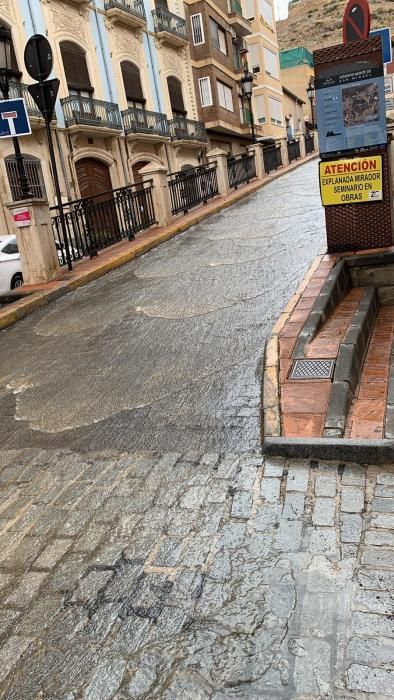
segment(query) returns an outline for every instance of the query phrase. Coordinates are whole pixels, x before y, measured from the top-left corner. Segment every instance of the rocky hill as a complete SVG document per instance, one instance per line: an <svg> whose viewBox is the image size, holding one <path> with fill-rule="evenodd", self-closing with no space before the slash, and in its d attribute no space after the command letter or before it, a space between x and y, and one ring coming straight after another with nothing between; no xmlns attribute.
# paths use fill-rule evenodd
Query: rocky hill
<svg viewBox="0 0 394 700"><path fill-rule="evenodd" d="M329 0L325 2L318 0L293 0L289 4L289 15L287 19L277 22L278 41L280 50L303 46L311 50L336 44L342 42L342 17L348 0ZM394 0L369 0L371 12L371 30L387 26L391 26L394 35Z"/></svg>

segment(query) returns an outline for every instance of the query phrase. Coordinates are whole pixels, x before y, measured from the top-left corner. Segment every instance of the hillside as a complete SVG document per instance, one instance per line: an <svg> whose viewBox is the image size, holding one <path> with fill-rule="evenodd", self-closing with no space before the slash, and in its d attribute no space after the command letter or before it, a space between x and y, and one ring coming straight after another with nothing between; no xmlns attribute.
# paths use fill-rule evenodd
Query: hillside
<svg viewBox="0 0 394 700"><path fill-rule="evenodd" d="M289 5L289 15L287 19L277 22L278 41L280 50L303 46L311 50L336 44L342 42L342 18L347 2L343 0L329 0L325 4L319 0L294 0ZM371 12L371 29L376 29L390 25L394 31L394 0L369 0Z"/></svg>

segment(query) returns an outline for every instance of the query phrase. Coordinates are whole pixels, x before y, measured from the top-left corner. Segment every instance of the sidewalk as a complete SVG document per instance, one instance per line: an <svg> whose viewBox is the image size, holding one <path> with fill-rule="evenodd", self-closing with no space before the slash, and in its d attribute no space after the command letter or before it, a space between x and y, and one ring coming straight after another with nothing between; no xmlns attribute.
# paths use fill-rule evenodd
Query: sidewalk
<svg viewBox="0 0 394 700"><path fill-rule="evenodd" d="M346 456L345 441L387 441L394 437L393 418L394 388L391 384L394 371L392 367L394 332L394 309L392 294L394 279L392 273L393 247L329 255L321 255L315 260L296 293L288 303L272 331L266 346L263 401L264 425L264 437L266 441L288 444L316 439L315 444L320 440L329 451L330 444L343 440L344 459ZM304 372L303 376L296 375L299 371Z"/></svg>
<svg viewBox="0 0 394 700"><path fill-rule="evenodd" d="M58 280L42 285L24 285L23 290L28 296L0 309L0 330L12 325L37 309L119 267L166 241L185 231L192 226L234 204L257 191L274 180L317 157L316 152L304 159L296 161L267 176L261 181L253 181L247 185L242 186L225 197L217 197L206 205L194 210L183 216L176 218L172 224L165 228L153 227L137 235L136 239L130 242L126 240L100 251L97 257L76 263L72 271L64 270Z"/></svg>

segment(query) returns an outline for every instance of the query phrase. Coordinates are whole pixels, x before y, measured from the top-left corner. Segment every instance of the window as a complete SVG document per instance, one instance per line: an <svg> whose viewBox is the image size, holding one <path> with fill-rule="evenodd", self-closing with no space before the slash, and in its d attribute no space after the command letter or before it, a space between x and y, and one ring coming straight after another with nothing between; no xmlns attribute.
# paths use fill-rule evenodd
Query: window
<svg viewBox="0 0 394 700"><path fill-rule="evenodd" d="M19 252L18 246L15 239L15 241L11 241L5 246L4 247L1 252L8 255L18 254Z"/></svg>
<svg viewBox="0 0 394 700"><path fill-rule="evenodd" d="M42 172L41 163L38 158L28 155L23 154L25 168L30 188L34 198L45 199L47 198ZM19 183L19 178L17 164L15 156L7 156L5 159L6 170L11 192L12 200L15 201L23 200L23 195Z"/></svg>
<svg viewBox="0 0 394 700"><path fill-rule="evenodd" d="M121 69L123 82L127 101L129 108L133 108L144 109L145 103L142 88L139 68L132 63L127 61L121 63Z"/></svg>
<svg viewBox="0 0 394 700"><path fill-rule="evenodd" d="M249 64L251 67L253 73L256 73L260 72L260 60L259 55L260 53L258 44L252 44L250 45L249 46L249 58L250 56Z"/></svg>
<svg viewBox="0 0 394 700"><path fill-rule="evenodd" d="M272 123L277 124L282 124L282 111L281 102L274 98L270 97L268 98L269 104L270 118Z"/></svg>
<svg viewBox="0 0 394 700"><path fill-rule="evenodd" d="M262 15L264 20L268 25L272 27L274 23L273 16L273 9L271 3L267 0L262 0Z"/></svg>
<svg viewBox="0 0 394 700"><path fill-rule="evenodd" d="M278 65L277 54L266 48L264 48L265 71L270 75L275 78L279 78L278 69Z"/></svg>
<svg viewBox="0 0 394 700"><path fill-rule="evenodd" d="M211 35L212 45L223 53L227 55L226 33L217 23L217 22L210 18L210 31Z"/></svg>
<svg viewBox="0 0 394 700"><path fill-rule="evenodd" d="M245 11L244 15L247 19L251 19L255 17L255 9L254 0L245 0Z"/></svg>
<svg viewBox="0 0 394 700"><path fill-rule="evenodd" d="M71 94L81 94L84 92L89 94L93 93L93 88L91 85L86 60L85 53L81 47L71 42L61 42L60 47L65 75L68 87Z"/></svg>
<svg viewBox="0 0 394 700"><path fill-rule="evenodd" d="M265 112L265 105L264 96L262 95L257 95L255 98L255 109L258 123L261 124L265 123L266 119Z"/></svg>
<svg viewBox="0 0 394 700"><path fill-rule="evenodd" d="M176 78L172 76L167 78L167 82L169 94L171 108L173 115L179 115L186 116L186 111L184 105L182 89L181 82Z"/></svg>
<svg viewBox="0 0 394 700"><path fill-rule="evenodd" d="M212 97L210 78L208 77L203 77L198 80L200 93L201 105L203 107L211 106L213 104Z"/></svg>
<svg viewBox="0 0 394 700"><path fill-rule="evenodd" d="M217 80L218 100L220 106L230 111L234 112L232 93L232 89L223 83Z"/></svg>
<svg viewBox="0 0 394 700"><path fill-rule="evenodd" d="M193 41L194 47L205 43L204 29L203 26L202 14L200 12L199 14L195 14L190 17L192 32Z"/></svg>

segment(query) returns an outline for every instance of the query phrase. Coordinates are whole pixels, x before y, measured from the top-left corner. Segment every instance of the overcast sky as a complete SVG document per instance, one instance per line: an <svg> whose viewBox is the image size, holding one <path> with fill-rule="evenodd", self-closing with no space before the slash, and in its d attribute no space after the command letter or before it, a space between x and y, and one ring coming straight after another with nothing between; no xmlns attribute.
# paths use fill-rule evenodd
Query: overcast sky
<svg viewBox="0 0 394 700"><path fill-rule="evenodd" d="M288 13L288 0L274 0L276 19L283 19L287 17Z"/></svg>

